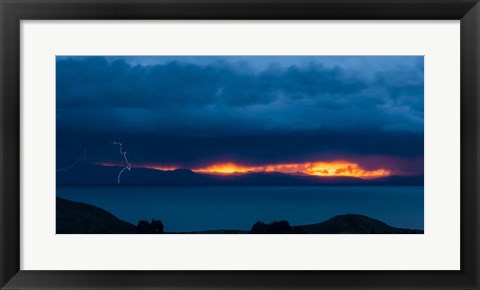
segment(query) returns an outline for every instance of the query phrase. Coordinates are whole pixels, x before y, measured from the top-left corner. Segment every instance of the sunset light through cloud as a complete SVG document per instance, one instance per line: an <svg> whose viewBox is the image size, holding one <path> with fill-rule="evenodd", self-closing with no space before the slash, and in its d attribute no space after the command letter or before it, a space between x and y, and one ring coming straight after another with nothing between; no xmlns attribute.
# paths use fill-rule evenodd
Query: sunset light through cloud
<svg viewBox="0 0 480 290"><path fill-rule="evenodd" d="M214 164L203 167L195 168L191 168L192 172L207 174L229 175L262 172L277 172L287 174L299 174L315 176L338 176L353 177L369 179L384 177L391 175L391 171L386 169L381 168L372 170L368 170L361 167L358 163L343 161L333 161L331 162L313 162L297 163L275 164L260 166L249 166L241 165L230 162ZM132 168L145 168L164 171L171 171L181 168L173 166L149 165L133 165ZM108 166L120 166L120 164L112 163L98 163L99 165Z"/></svg>
<svg viewBox="0 0 480 290"><path fill-rule="evenodd" d="M367 170L362 168L356 163L340 161L336 161L332 162L313 162L299 163L279 164L260 166L243 166L232 163L227 163L215 164L202 168L192 169L193 172L212 174L235 174L257 172L277 172L289 174L302 174L320 176L344 176L364 178L375 178L388 176L390 175L390 171L386 169Z"/></svg>

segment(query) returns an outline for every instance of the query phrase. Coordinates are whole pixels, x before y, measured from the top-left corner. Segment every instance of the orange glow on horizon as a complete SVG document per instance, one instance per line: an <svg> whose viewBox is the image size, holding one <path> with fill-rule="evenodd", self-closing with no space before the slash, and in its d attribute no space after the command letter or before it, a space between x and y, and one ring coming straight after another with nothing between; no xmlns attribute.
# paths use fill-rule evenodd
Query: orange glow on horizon
<svg viewBox="0 0 480 290"><path fill-rule="evenodd" d="M245 167L237 165L233 163L223 163L221 164L217 164L211 165L207 167L195 169L192 169L192 171L200 173L228 174L232 174L245 173L256 171L256 167Z"/></svg>
<svg viewBox="0 0 480 290"><path fill-rule="evenodd" d="M311 162L301 163L279 164L260 166L243 166L230 163L215 164L202 168L192 169L193 172L212 174L237 174L257 172L275 172L291 174L301 174L319 176L343 176L363 178L375 178L388 176L390 175L390 171L386 169L367 170L360 167L357 163L342 161L334 161L332 162Z"/></svg>
<svg viewBox="0 0 480 290"><path fill-rule="evenodd" d="M390 170L384 169L367 170L361 167L358 163L344 161L320 162L291 163L285 164L276 164L261 166L244 166L229 162L209 165L205 167L190 169L194 172L208 174L230 175L231 174L242 174L260 172L276 172L288 174L301 174L315 176L334 176L354 177L368 179L390 176ZM149 165L134 165L133 168L145 168L164 171L171 171L180 168L172 166ZM114 163L96 163L105 166L122 166Z"/></svg>

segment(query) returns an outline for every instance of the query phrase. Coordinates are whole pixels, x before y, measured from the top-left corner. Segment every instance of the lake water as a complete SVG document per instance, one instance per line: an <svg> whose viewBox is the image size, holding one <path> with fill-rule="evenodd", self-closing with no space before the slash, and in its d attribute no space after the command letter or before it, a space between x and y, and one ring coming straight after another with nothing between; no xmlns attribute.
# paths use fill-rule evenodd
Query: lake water
<svg viewBox="0 0 480 290"><path fill-rule="evenodd" d="M270 222L276 220L288 220L291 225L311 224L323 221L336 215L351 213L366 215L396 227L424 229L424 200L423 187L351 186L292 186L272 187L262 186L224 187L192 187L138 186L134 187L116 186L62 186L57 188L57 195L70 200L83 202L103 208L120 218L135 224L142 219L161 219L165 226L165 231L189 231L223 229L237 229L248 230L257 221Z"/></svg>

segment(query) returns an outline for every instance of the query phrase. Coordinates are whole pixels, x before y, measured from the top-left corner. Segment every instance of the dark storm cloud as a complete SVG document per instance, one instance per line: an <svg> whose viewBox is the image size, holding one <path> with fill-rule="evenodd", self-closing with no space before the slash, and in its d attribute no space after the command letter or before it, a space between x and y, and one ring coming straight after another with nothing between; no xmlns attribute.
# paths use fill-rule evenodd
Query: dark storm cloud
<svg viewBox="0 0 480 290"><path fill-rule="evenodd" d="M247 136L225 136L221 137L187 136L168 137L151 134L113 134L109 135L75 132L59 132L57 140L57 149L61 156L69 154L71 159L82 152L73 145L80 144L87 148L92 148L89 152L89 160L96 162L123 162L123 158L118 152L117 146L113 145L113 140L122 142L132 164L141 165L149 164L168 165L184 168L194 168L214 163L231 162L246 165L256 165L318 161L335 161L339 160L358 161L367 169L384 164L390 159L390 166L403 160L414 160L418 164L416 160L419 156L423 156L423 133L400 133L396 132L379 134L366 132L353 132L346 134L335 132L320 132L310 135ZM405 168L412 165L405 164L400 167Z"/></svg>
<svg viewBox="0 0 480 290"><path fill-rule="evenodd" d="M423 172L423 57L392 58L388 57L323 57L236 57L234 62L227 57L206 58L200 57L152 58L147 64L138 64L128 58L79 57L58 57L57 62L57 159L59 166L76 160L84 147L88 150L87 162L123 162L117 148L111 143L116 140L123 142L132 164L158 164L189 168L226 161L249 165L311 161L358 160L366 169L386 164L399 172Z"/></svg>
<svg viewBox="0 0 480 290"><path fill-rule="evenodd" d="M249 68L245 63L234 63L220 60L207 64L183 63L181 57L176 61L147 66L127 64L123 59L109 61L101 57L88 57L79 59L71 58L57 60L57 118L59 127L109 132L162 132L167 135L188 133L202 135L243 134L262 134L266 132L316 130L349 130L406 131L423 132L423 66L402 66L386 71L379 71L367 80L360 70L353 73L343 66L325 66L319 63L283 66L281 62L272 64L261 70ZM255 56L249 59L255 63Z"/></svg>

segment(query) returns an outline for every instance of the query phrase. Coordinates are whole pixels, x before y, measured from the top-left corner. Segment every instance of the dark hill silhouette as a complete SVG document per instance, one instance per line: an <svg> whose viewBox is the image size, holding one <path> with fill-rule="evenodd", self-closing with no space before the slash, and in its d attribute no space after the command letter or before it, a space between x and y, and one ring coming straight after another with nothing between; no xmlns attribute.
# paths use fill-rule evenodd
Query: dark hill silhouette
<svg viewBox="0 0 480 290"><path fill-rule="evenodd" d="M218 230L207 230L201 231L181 232L171 232L168 234L249 234L250 232L251 231L242 230L222 229Z"/></svg>
<svg viewBox="0 0 480 290"><path fill-rule="evenodd" d="M128 234L135 233L135 226L129 223L119 219L107 211L97 207L84 203L70 201L62 198L56 197L56 234Z"/></svg>
<svg viewBox="0 0 480 290"><path fill-rule="evenodd" d="M423 176L391 176L383 178L371 179L370 180L351 177L324 177L296 174L287 174L275 172L267 173L263 172L229 175L220 175L196 173L188 169L179 169L171 171L165 171L142 168L132 168L131 171L124 171L121 177L121 184L124 185L229 185L289 185L293 186L306 185L423 185ZM113 185L117 184L117 176L123 167L112 167L90 164L80 164L66 172L57 172L57 185Z"/></svg>
<svg viewBox="0 0 480 290"><path fill-rule="evenodd" d="M163 222L152 220L152 222L140 221L137 226L119 219L107 211L97 207L84 203L71 201L58 197L56 198L56 234L119 234L152 233L163 233ZM253 225L251 231L238 230L234 229L221 229L190 232L164 232L171 234L245 234L249 233L258 234L276 234L280 233L285 234L423 234L423 230L395 228L375 219L370 218L366 216L354 214L336 216L326 221L316 224L292 226L286 221L280 221L269 223L258 222ZM149 226L153 225L154 223L160 225L151 229Z"/></svg>
<svg viewBox="0 0 480 290"><path fill-rule="evenodd" d="M313 234L423 234L423 230L417 230L397 228L390 226L383 222L363 215L351 214L347 214L345 215L340 215L323 222L315 224L298 226L303 232Z"/></svg>

